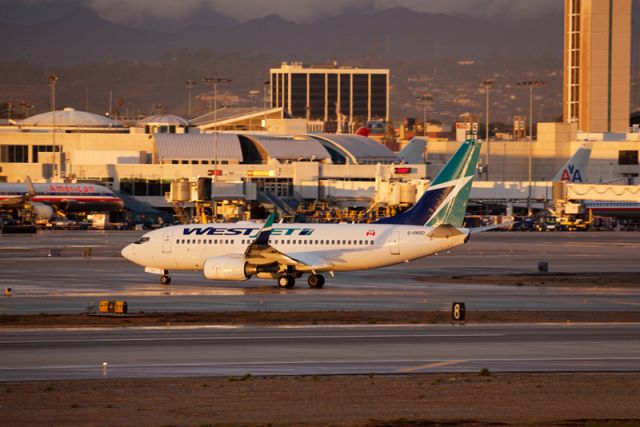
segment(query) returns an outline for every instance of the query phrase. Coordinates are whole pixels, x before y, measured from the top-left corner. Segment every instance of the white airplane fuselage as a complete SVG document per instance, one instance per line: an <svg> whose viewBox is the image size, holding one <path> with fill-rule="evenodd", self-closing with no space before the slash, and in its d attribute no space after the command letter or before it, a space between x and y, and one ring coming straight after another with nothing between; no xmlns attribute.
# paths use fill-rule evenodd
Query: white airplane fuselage
<svg viewBox="0 0 640 427"><path fill-rule="evenodd" d="M448 237L429 237L432 227L399 225L367 224L274 224L269 242L272 247L294 258L299 254L318 257L331 263L331 267L320 268L316 271L347 271L378 268L410 261L461 245L468 239L468 229L459 229L462 233ZM152 231L143 236L149 240L138 244L133 243L124 248L122 254L128 259L145 267L163 270L202 270L206 259L223 256L242 256L262 226L254 223L238 223L234 224L209 224L172 226Z"/></svg>

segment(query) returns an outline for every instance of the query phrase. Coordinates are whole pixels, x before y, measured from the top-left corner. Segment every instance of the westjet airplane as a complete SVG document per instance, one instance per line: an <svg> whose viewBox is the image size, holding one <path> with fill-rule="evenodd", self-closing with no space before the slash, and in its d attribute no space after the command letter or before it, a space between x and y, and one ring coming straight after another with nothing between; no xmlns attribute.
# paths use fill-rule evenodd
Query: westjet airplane
<svg viewBox="0 0 640 427"><path fill-rule="evenodd" d="M325 282L324 273L370 269L388 266L421 258L462 245L469 239L471 233L486 230L495 226L470 229L462 227L469 195L479 156L481 142L469 139L462 144L417 203L405 212L379 220L371 224L273 224L274 215L270 215L263 227L250 221L227 224L181 225L151 231L122 250L122 255L127 259L144 267L146 272L160 274L162 284L170 284L170 270L201 270L208 280L244 281L252 277L276 280L280 288L293 288L296 278L309 273L307 283L312 288L322 288Z"/></svg>

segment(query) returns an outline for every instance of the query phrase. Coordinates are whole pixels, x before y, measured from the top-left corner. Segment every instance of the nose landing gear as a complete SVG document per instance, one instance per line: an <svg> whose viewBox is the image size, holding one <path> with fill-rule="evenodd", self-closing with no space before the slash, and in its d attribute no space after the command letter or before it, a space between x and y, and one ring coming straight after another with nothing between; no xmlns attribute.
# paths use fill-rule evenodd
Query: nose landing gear
<svg viewBox="0 0 640 427"><path fill-rule="evenodd" d="M163 274L160 280L161 284L165 285L169 285L171 282L171 277L167 274Z"/></svg>

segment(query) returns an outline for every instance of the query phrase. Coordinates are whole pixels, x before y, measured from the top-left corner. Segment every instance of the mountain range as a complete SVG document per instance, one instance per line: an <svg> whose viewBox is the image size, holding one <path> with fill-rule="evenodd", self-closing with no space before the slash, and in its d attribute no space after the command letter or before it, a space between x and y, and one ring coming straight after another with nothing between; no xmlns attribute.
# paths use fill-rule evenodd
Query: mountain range
<svg viewBox="0 0 640 427"><path fill-rule="evenodd" d="M516 56L521 57L544 56L561 57L563 41L562 13L510 21L502 17L477 18L469 15L448 15L423 13L403 8L357 13L352 12L307 23L298 23L273 15L242 22L206 9L198 10L179 20L165 20L143 16L130 17L126 24L107 21L83 6L67 7L61 11L30 18L14 13L0 14L0 45L4 62L22 60L37 64L60 65L125 60L148 60L187 51L209 51L215 54L264 55L280 60L325 61L350 57L369 57L389 59L412 58L435 59L444 58L477 59L492 56Z"/></svg>

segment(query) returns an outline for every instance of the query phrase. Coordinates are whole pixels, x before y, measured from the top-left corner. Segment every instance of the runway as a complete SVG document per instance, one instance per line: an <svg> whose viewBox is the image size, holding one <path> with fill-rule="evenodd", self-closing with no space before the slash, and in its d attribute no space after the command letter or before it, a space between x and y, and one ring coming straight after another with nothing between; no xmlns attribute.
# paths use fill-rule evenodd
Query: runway
<svg viewBox="0 0 640 427"><path fill-rule="evenodd" d="M143 269L121 258L118 253L123 246L139 237L141 232L108 231L46 231L32 236L0 235L0 266L3 287L11 287L15 295L10 298L0 298L0 314L39 313L77 313L101 299L126 299L132 312L170 311L289 310L438 310L448 308L453 300L466 302L469 310L597 310L620 311L640 309L640 288L556 286L551 287L510 286L472 283L454 284L438 282L438 277L465 274L491 275L536 272L539 260L549 261L551 272L637 272L640 278L640 242L638 233L521 233L491 232L474 236L469 243L452 251L406 264L375 270L337 274L335 278L328 277L326 289L311 291L301 279L294 290L278 290L273 282L253 279L246 282L208 282L200 272L174 272L171 287L161 286L157 276L144 273ZM82 257L85 248L91 248L92 257Z"/></svg>
<svg viewBox="0 0 640 427"><path fill-rule="evenodd" d="M214 327L96 330L75 331L71 330L0 332L0 381L193 376L363 374L379 374L439 372L479 372L483 367L495 372L616 371L636 371L640 369L640 324L584 324L578 325L514 324L510 325L441 325L337 327L226 328Z"/></svg>

